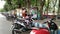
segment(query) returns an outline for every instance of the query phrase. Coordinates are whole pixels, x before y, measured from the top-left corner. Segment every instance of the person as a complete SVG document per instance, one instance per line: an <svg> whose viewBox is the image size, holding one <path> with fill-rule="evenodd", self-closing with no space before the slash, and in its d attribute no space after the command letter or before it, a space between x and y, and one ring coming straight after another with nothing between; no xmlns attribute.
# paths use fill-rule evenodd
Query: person
<svg viewBox="0 0 60 34"><path fill-rule="evenodd" d="M12 12L11 16L12 20L15 20L17 17L17 11L15 10L13 11Z"/></svg>
<svg viewBox="0 0 60 34"><path fill-rule="evenodd" d="M37 20L37 11L36 7L33 7L30 11L30 12L33 16L31 17L35 20Z"/></svg>
<svg viewBox="0 0 60 34"><path fill-rule="evenodd" d="M33 21L30 14L26 16L25 19L26 25L29 25L27 26L32 27L32 23Z"/></svg>
<svg viewBox="0 0 60 34"><path fill-rule="evenodd" d="M27 10L24 8L22 8L22 15L24 19L27 15Z"/></svg>

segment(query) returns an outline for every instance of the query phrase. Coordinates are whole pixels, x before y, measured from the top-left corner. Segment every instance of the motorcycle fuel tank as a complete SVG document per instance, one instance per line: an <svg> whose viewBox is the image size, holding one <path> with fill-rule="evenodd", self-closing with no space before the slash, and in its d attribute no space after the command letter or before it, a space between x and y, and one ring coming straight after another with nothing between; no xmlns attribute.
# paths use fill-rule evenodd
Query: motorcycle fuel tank
<svg viewBox="0 0 60 34"><path fill-rule="evenodd" d="M50 32L46 29L41 29L37 30L35 29L31 31L30 34L50 34Z"/></svg>

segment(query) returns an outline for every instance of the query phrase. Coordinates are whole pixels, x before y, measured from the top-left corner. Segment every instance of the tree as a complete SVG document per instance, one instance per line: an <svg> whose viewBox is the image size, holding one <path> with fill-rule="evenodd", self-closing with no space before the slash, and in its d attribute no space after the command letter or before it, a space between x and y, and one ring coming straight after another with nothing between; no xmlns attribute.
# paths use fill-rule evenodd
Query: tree
<svg viewBox="0 0 60 34"><path fill-rule="evenodd" d="M5 0L6 2L4 6L4 9L8 10L6 11L12 10L18 8L20 8L22 3L22 0Z"/></svg>
<svg viewBox="0 0 60 34"><path fill-rule="evenodd" d="M17 9L15 8L21 8L23 4L23 0L11 0L11 2L13 6L13 8Z"/></svg>
<svg viewBox="0 0 60 34"><path fill-rule="evenodd" d="M55 16L55 8L57 1L58 0L54 0L53 5L54 9L53 7L54 11L53 9L53 13Z"/></svg>
<svg viewBox="0 0 60 34"><path fill-rule="evenodd" d="M5 9L0 9L0 12L5 12Z"/></svg>
<svg viewBox="0 0 60 34"><path fill-rule="evenodd" d="M59 12L60 14L60 0L59 0L58 9L58 15L60 15Z"/></svg>
<svg viewBox="0 0 60 34"><path fill-rule="evenodd" d="M40 0L40 9L41 19L43 19L43 7L45 4L45 0Z"/></svg>
<svg viewBox="0 0 60 34"><path fill-rule="evenodd" d="M13 6L7 3L5 3L4 8L6 11L13 10Z"/></svg>
<svg viewBox="0 0 60 34"><path fill-rule="evenodd" d="M46 1L46 5L45 3L47 14L48 15L49 3L51 1L47 0Z"/></svg>
<svg viewBox="0 0 60 34"><path fill-rule="evenodd" d="M5 0L6 2L4 6L4 8L6 11L13 10L14 9L12 5L11 0Z"/></svg>

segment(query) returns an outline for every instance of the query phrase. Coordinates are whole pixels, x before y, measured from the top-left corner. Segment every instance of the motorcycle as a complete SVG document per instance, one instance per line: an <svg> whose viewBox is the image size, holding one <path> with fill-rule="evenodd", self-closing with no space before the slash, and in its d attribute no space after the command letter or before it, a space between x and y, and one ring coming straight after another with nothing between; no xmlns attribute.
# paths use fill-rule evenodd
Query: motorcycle
<svg viewBox="0 0 60 34"><path fill-rule="evenodd" d="M25 28L24 20L22 20L18 19L14 21L13 26L12 34L16 34L14 33L18 34L16 33L20 34L23 30L24 31L23 29Z"/></svg>
<svg viewBox="0 0 60 34"><path fill-rule="evenodd" d="M48 27L45 27L45 24L44 26L39 28L39 26L43 25L43 24L38 25L37 23L38 26L35 26L36 23L34 24L33 20L29 18L30 19L22 19L24 20L20 19L18 19L13 23L16 24L12 27L14 27L12 31L12 34L16 34L14 33L18 34L22 34L20 33L25 32L31 30L30 34L33 34L35 31L35 34L37 33L38 34L43 34L47 33L45 34L50 34L50 30L49 32Z"/></svg>
<svg viewBox="0 0 60 34"><path fill-rule="evenodd" d="M49 26L51 34L57 34L58 27L56 23L51 20L50 21Z"/></svg>
<svg viewBox="0 0 60 34"><path fill-rule="evenodd" d="M54 20L52 19L44 23L47 23L49 27L50 33L53 34L57 34L58 32L58 27L56 23L52 21Z"/></svg>
<svg viewBox="0 0 60 34"><path fill-rule="evenodd" d="M14 33L18 34L16 33L21 34L23 32L31 30L30 26L29 28L30 25L27 25L30 24L30 23L27 24L27 21L28 20L29 21L29 19L21 19L16 19L13 24L13 27L12 34L16 34Z"/></svg>
<svg viewBox="0 0 60 34"><path fill-rule="evenodd" d="M50 32L47 26L46 28L44 24L40 24L41 26L36 27L32 28L32 29L30 33L31 34L50 34ZM38 25L38 24L37 23L37 25Z"/></svg>

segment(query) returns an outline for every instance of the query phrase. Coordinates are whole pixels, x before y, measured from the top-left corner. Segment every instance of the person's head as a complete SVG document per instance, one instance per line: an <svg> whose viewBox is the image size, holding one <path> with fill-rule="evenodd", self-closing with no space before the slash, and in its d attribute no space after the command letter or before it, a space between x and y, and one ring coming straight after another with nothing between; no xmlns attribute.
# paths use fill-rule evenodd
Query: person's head
<svg viewBox="0 0 60 34"><path fill-rule="evenodd" d="M27 9L25 12L27 13Z"/></svg>
<svg viewBox="0 0 60 34"><path fill-rule="evenodd" d="M26 8L24 7L22 7L22 10L26 10Z"/></svg>

